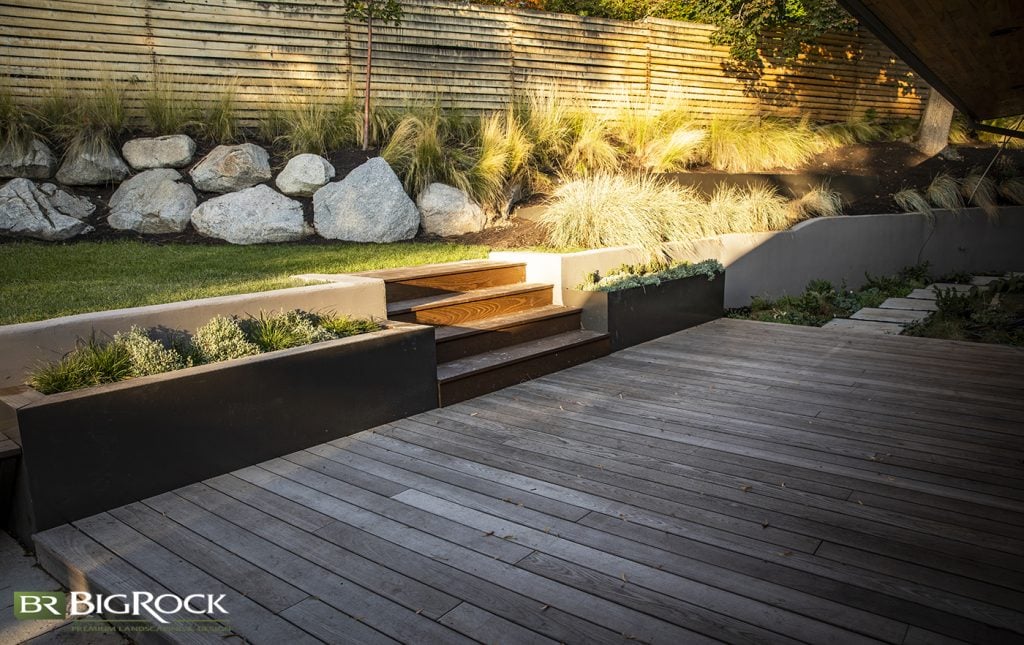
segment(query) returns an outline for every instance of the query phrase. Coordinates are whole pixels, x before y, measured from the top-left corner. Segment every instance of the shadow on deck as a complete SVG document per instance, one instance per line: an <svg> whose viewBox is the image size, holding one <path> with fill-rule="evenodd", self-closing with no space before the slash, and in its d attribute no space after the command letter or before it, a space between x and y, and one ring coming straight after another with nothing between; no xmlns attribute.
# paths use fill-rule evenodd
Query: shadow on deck
<svg viewBox="0 0 1024 645"><path fill-rule="evenodd" d="M853 336L822 330L722 319L531 382L225 475L39 534L36 542L42 564L65 581L104 592L224 593L229 615L207 615L254 642L487 642L826 643L1020 643L1024 628L1024 350L914 338ZM221 634L182 633L165 636L190 642L224 642Z"/></svg>

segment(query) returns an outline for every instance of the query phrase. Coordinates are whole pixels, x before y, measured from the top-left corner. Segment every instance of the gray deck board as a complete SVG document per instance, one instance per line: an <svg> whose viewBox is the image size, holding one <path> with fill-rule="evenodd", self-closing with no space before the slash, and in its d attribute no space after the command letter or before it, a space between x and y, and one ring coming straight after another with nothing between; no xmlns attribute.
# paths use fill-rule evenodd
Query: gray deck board
<svg viewBox="0 0 1024 645"><path fill-rule="evenodd" d="M720 320L449 408L432 411L132 504L37 536L41 560L106 590L225 590L236 611L227 621L234 634L252 642L409 643L715 643L1012 643L1024 641L1024 356L1020 349L729 320ZM179 642L212 642L199 634L175 635Z"/></svg>

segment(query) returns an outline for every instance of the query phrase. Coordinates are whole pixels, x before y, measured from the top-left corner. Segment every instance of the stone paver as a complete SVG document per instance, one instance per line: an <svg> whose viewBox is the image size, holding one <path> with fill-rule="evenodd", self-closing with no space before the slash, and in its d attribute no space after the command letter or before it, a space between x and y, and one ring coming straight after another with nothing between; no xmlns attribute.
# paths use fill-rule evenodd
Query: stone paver
<svg viewBox="0 0 1024 645"><path fill-rule="evenodd" d="M975 286L984 286L1004 276L973 276L971 285L948 283L934 283L922 289L915 289L904 298L888 298L876 308L864 308L856 312L848 319L835 319L822 327L828 329L875 334L899 334L906 325L925 319L930 312L937 310L936 299L936 288L943 290L952 289L959 292L966 292ZM1006 278L1013 275L1006 273Z"/></svg>
<svg viewBox="0 0 1024 645"><path fill-rule="evenodd" d="M899 335L905 326L898 323L880 322L864 320L844 319L837 318L824 325L823 328L852 333L878 334L889 335Z"/></svg>
<svg viewBox="0 0 1024 645"><path fill-rule="evenodd" d="M880 308L887 309L896 309L916 311L933 311L937 310L937 306L934 301L920 299L902 298L889 298L880 305Z"/></svg>
<svg viewBox="0 0 1024 645"><path fill-rule="evenodd" d="M854 320L859 320L894 323L907 324L922 320L927 317L928 312L924 311L905 310L899 309L869 308L863 308L853 314L850 318Z"/></svg>

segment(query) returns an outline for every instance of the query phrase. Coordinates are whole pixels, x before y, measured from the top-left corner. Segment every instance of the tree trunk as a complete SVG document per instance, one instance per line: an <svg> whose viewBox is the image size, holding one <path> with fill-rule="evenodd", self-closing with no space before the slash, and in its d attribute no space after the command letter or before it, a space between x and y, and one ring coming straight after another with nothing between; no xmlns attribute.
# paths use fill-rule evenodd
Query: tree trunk
<svg viewBox="0 0 1024 645"><path fill-rule="evenodd" d="M937 154L947 147L949 135L954 109L951 103L932 88L929 94L929 98L924 111L916 137L915 146L926 155L933 156Z"/></svg>
<svg viewBox="0 0 1024 645"><path fill-rule="evenodd" d="M362 151L368 150L370 139L370 101L371 85L372 63L372 36L373 22L372 17L367 17L367 52L365 76L364 97L363 132L362 143Z"/></svg>

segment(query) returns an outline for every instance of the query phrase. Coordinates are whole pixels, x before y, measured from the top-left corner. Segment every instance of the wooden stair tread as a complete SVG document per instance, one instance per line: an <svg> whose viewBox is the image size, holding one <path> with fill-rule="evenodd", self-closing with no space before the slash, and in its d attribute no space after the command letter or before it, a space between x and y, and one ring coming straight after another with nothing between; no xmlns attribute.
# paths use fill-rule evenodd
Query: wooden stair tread
<svg viewBox="0 0 1024 645"><path fill-rule="evenodd" d="M439 308L482 300L546 290L551 290L552 286L548 284L520 283L510 285L505 285L463 292L447 293L419 298L388 303L387 310L389 316L403 314L430 309Z"/></svg>
<svg viewBox="0 0 1024 645"><path fill-rule="evenodd" d="M457 262L432 264L409 267L361 272L352 274L363 277L381 278L386 282L393 282L466 273L496 269L520 267L525 266L525 263L520 263L491 260L469 260Z"/></svg>
<svg viewBox="0 0 1024 645"><path fill-rule="evenodd" d="M519 312L483 319L476 320L464 325L445 325L435 327L435 341L444 342L462 338L476 334L530 322L535 322L563 316L573 315L582 310L578 308L555 305L549 305Z"/></svg>
<svg viewBox="0 0 1024 645"><path fill-rule="evenodd" d="M438 366L438 381L442 384L535 358L562 350L587 344L607 338L607 333L584 330L577 330L546 337L541 339L515 345L449 362Z"/></svg>

